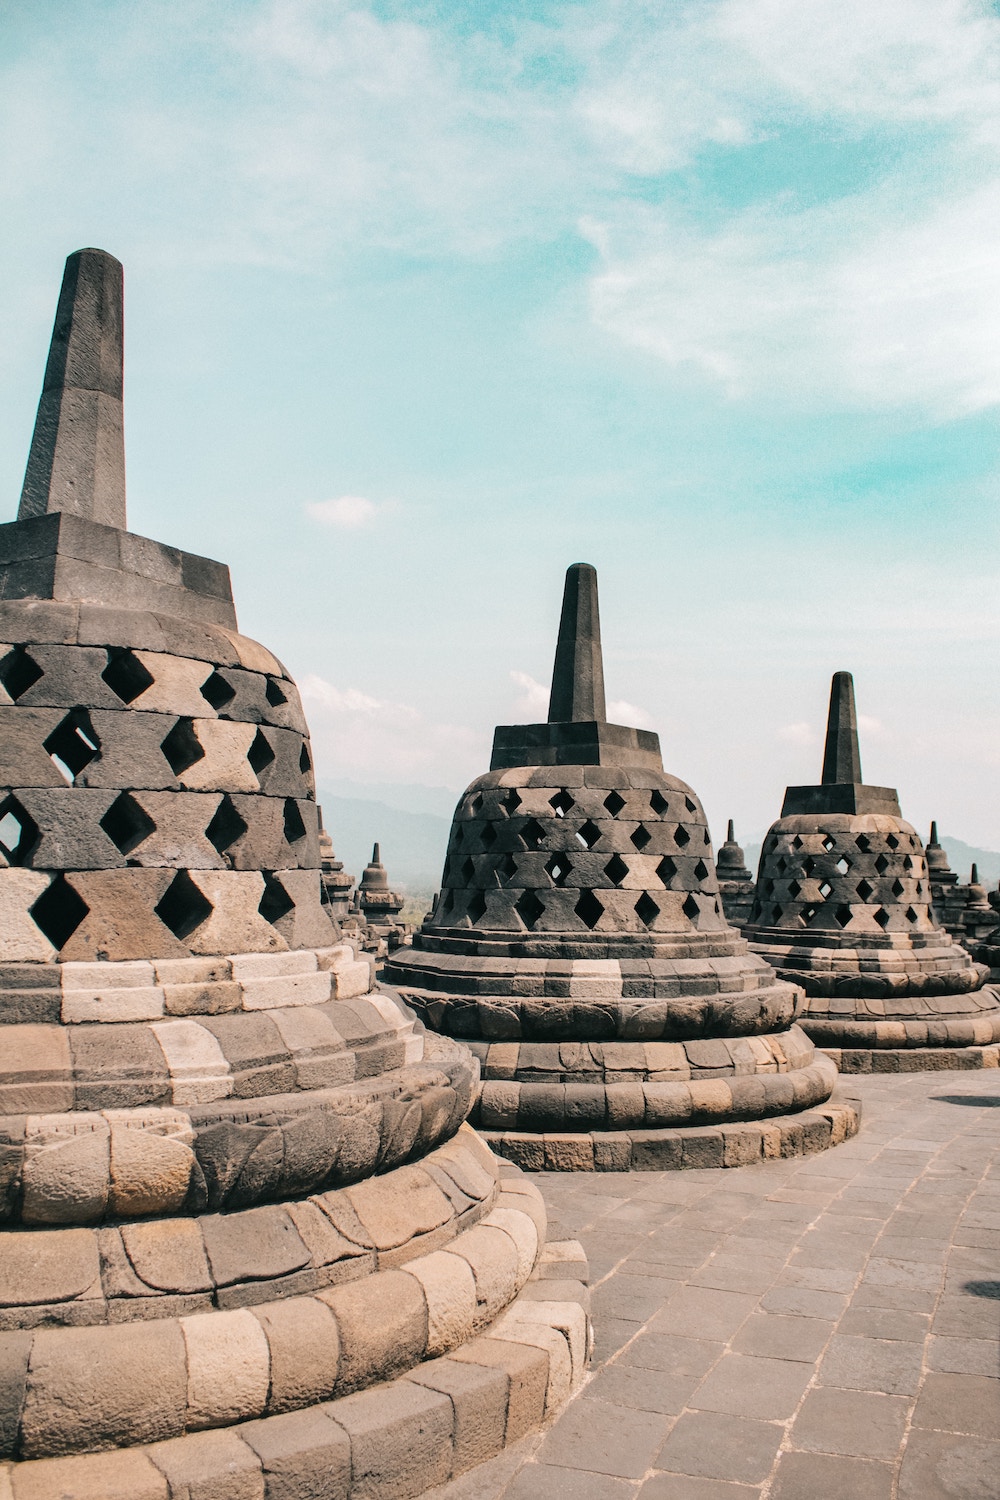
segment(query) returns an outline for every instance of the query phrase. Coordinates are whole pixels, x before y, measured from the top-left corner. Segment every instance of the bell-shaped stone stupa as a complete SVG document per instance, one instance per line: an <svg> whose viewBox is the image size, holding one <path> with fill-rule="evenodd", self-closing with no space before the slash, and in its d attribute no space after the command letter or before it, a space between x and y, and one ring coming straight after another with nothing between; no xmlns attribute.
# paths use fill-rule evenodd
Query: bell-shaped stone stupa
<svg viewBox="0 0 1000 1500"><path fill-rule="evenodd" d="M716 861L716 872L723 909L728 922L738 930L748 919L753 902L754 882L752 874L746 866L744 851L735 839L734 823L731 818L728 823L727 839L719 848Z"/></svg>
<svg viewBox="0 0 1000 1500"><path fill-rule="evenodd" d="M753 956L722 913L708 826L698 798L684 782L663 772L657 735L606 721L595 570L578 563L567 574L547 723L496 728L491 772L475 780L457 804L439 898L412 944L392 958L385 973L432 1028L467 1041L482 1061L485 1079L476 1116L498 1151L536 1167L600 1169L736 1164L775 1151L814 1149L853 1126L849 1108L792 1115L828 1100L836 1072L794 1025L802 995Z"/></svg>
<svg viewBox="0 0 1000 1500"><path fill-rule="evenodd" d="M167 1496L415 1494L502 1447L564 1394L587 1341L582 1307L521 1297L545 1241L539 1194L498 1162L464 1122L477 1078L476 1060L452 1041L429 1036L337 931L321 904L318 821L308 735L294 682L271 652L238 633L227 568L126 531L122 429L122 267L107 253L85 249L68 260L18 521L0 527L0 840L0 1493L36 1499L167 1500Z"/></svg>
<svg viewBox="0 0 1000 1500"><path fill-rule="evenodd" d="M763 844L753 909L744 933L755 952L768 960L780 974L805 988L808 1002L800 1023L816 1043L832 1050L844 1071L888 1071L996 1064L1000 1009L995 992L981 989L986 971L936 923L931 907L931 885L924 848L914 829L902 819L896 790L862 783L852 674L838 671L833 678L821 785L788 787L779 821L773 824Z"/></svg>

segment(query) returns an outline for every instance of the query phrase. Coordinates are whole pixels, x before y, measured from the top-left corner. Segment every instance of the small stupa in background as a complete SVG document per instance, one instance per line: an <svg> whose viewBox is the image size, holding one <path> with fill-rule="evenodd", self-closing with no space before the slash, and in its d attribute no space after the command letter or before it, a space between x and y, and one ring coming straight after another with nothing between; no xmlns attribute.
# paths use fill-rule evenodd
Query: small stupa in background
<svg viewBox="0 0 1000 1500"><path fill-rule="evenodd" d="M716 872L723 909L729 923L738 930L747 922L753 902L754 882L752 874L746 866L744 851L735 839L734 821L729 819L726 840L719 848L716 861Z"/></svg>
<svg viewBox="0 0 1000 1500"><path fill-rule="evenodd" d="M323 824L322 811L318 806L317 811L319 826L319 849L322 891L324 903L332 918L339 923L348 917L351 906L351 898L355 883L355 877L344 870L343 862L336 857L332 840Z"/></svg>
<svg viewBox="0 0 1000 1500"><path fill-rule="evenodd" d="M754 951L807 992L801 1025L814 1041L831 1051L845 1071L883 1071L995 1065L1000 1037L1000 1005L995 991L981 988L987 971L934 920L928 864L919 836L902 818L896 790L862 783L853 680L847 671L833 676L821 785L787 787L780 820L771 826L763 844L752 912L744 932Z"/></svg>

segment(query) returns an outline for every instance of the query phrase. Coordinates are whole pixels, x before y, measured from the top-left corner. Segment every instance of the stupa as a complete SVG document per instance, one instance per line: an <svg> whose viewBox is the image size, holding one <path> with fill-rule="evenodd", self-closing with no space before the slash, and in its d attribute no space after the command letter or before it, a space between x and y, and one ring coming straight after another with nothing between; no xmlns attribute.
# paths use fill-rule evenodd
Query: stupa
<svg viewBox="0 0 1000 1500"><path fill-rule="evenodd" d="M323 824L321 809L317 808L319 831L319 850L323 901L332 919L338 922L349 914L351 903L351 894L355 883L354 876L345 871L343 862L336 857L333 842Z"/></svg>
<svg viewBox="0 0 1000 1500"><path fill-rule="evenodd" d="M0 1492L17 1500L412 1496L497 1451L566 1395L586 1355L586 1316L573 1290L574 1251L546 1252L541 1197L464 1124L478 1072L469 1051L425 1031L336 930L321 905L317 814L308 734L294 683L270 651L238 633L227 568L126 531L122 427L122 268L107 253L87 249L68 258L18 521L0 527L2 732L0 955Z"/></svg>
<svg viewBox="0 0 1000 1500"><path fill-rule="evenodd" d="M663 771L658 738L648 731L607 722L595 570L587 564L574 564L567 573L547 723L497 727L490 771L470 784L456 808L438 901L409 946L392 957L384 971L431 1028L466 1041L482 1062L484 1079L476 1117L496 1150L530 1167L607 1170L739 1164L769 1154L815 1149L853 1129L857 1117L848 1105L824 1109L836 1071L795 1025L802 994L753 956L722 913L706 816L690 786Z"/></svg>
<svg viewBox="0 0 1000 1500"><path fill-rule="evenodd" d="M1000 1010L994 990L982 988L986 970L934 920L926 855L916 831L902 819L896 790L862 783L852 674L838 671L833 678L821 785L787 787L780 820L773 824L763 844L753 910L744 932L754 952L769 961L781 976L805 988L808 1002L800 1024L815 1042L831 1052L844 1071L896 1071L922 1068L996 1066Z"/></svg>
<svg viewBox="0 0 1000 1500"><path fill-rule="evenodd" d="M727 920L734 928L740 929L748 919L752 907L754 891L754 881L750 870L746 867L744 851L735 839L734 823L732 819L728 820L727 839L719 848L716 863L716 873L723 910Z"/></svg>
<svg viewBox="0 0 1000 1500"><path fill-rule="evenodd" d="M378 931L388 931L396 926L396 919L404 904L404 897L390 888L387 871L381 861L380 844L375 842L371 860L365 869L357 893L358 907L368 925Z"/></svg>

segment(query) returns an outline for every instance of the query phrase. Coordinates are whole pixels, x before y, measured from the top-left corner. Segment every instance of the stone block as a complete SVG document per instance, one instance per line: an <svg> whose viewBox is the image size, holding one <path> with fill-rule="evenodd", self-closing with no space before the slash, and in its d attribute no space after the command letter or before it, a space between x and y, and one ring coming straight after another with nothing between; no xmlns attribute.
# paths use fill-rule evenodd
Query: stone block
<svg viewBox="0 0 1000 1500"><path fill-rule="evenodd" d="M72 1120L79 1133L71 1134L48 1133L32 1136L30 1119L24 1160L22 1216L27 1224L84 1224L101 1220L106 1210L110 1185L110 1134L105 1120L92 1116L87 1120Z"/></svg>
<svg viewBox="0 0 1000 1500"><path fill-rule="evenodd" d="M477 1316L480 1323L491 1320L510 1303L517 1290L518 1252L512 1240L503 1231L478 1225L463 1233L445 1253L458 1255L471 1266L476 1282L478 1310Z"/></svg>
<svg viewBox="0 0 1000 1500"><path fill-rule="evenodd" d="M171 1016L190 1016L224 1014L242 1009L242 989L236 982L224 980L198 983L164 984L163 989L165 1013Z"/></svg>
<svg viewBox="0 0 1000 1500"><path fill-rule="evenodd" d="M90 721L101 750L76 777L74 785L118 790L139 788L160 789L176 785L174 774L161 746L171 728L171 719L164 715L94 710L90 715Z"/></svg>
<svg viewBox="0 0 1000 1500"><path fill-rule="evenodd" d="M324 972L318 972L242 981L242 1003L245 1010L271 1010L280 1007L315 1006L330 1001L330 976Z"/></svg>
<svg viewBox="0 0 1000 1500"><path fill-rule="evenodd" d="M428 1336L428 1313L421 1283L403 1271L393 1270L332 1288L316 1294L333 1312L338 1326L341 1354L337 1388L338 1393L352 1391L377 1379L385 1380L402 1370L410 1368L424 1357Z"/></svg>
<svg viewBox="0 0 1000 1500"><path fill-rule="evenodd" d="M136 650L132 653L153 679L149 686L131 701L130 707L135 710L196 717L210 715L210 704L200 689L212 674L213 668L210 662L160 652Z"/></svg>
<svg viewBox="0 0 1000 1500"><path fill-rule="evenodd" d="M16 705L0 705L0 785L13 788L30 787L65 787L65 779L44 747L44 742L64 717L64 710L52 708L24 708Z"/></svg>
<svg viewBox="0 0 1000 1500"><path fill-rule="evenodd" d="M267 1338L270 1351L271 1384L268 1413L281 1413L310 1405L330 1397L336 1385L339 1365L339 1339L337 1321L328 1307L316 1297L301 1297L275 1301L254 1310Z"/></svg>
<svg viewBox="0 0 1000 1500"><path fill-rule="evenodd" d="M283 937L290 948L321 947L328 945L336 934L333 925L321 904L320 872L316 869L278 868L271 878L277 882L291 906L284 914L275 918L273 924Z"/></svg>
<svg viewBox="0 0 1000 1500"><path fill-rule="evenodd" d="M352 1463L351 1500L407 1500L448 1479L452 1471L453 1407L448 1395L407 1381L398 1381L354 1394L336 1403L330 1412L350 1436Z"/></svg>
<svg viewBox="0 0 1000 1500"><path fill-rule="evenodd" d="M210 1030L194 1021L177 1019L155 1023L150 1029L161 1051L169 1074L173 1102L179 1106L209 1102L230 1096L233 1089L233 1079L230 1067L217 1038Z"/></svg>
<svg viewBox="0 0 1000 1500"><path fill-rule="evenodd" d="M148 1456L168 1481L171 1500L266 1500L264 1478L258 1457L236 1433L223 1430L191 1433L183 1437L154 1444L148 1449Z"/></svg>
<svg viewBox="0 0 1000 1500"><path fill-rule="evenodd" d="M25 1331L0 1334L0 1459L12 1457L15 1453L20 1431L20 1424L26 1388L28 1361L33 1336Z"/></svg>
<svg viewBox="0 0 1000 1500"><path fill-rule="evenodd" d="M505 1442L508 1447L539 1426L544 1417L546 1394L549 1376L549 1360L546 1351L533 1344L523 1344L505 1339L481 1337L456 1350L451 1357L454 1361L479 1365L500 1371L507 1377L508 1391Z"/></svg>
<svg viewBox="0 0 1000 1500"><path fill-rule="evenodd" d="M687 1168L721 1167L724 1163L724 1139L721 1130L707 1128L701 1129L693 1128L681 1132L682 1167Z"/></svg>
<svg viewBox="0 0 1000 1500"><path fill-rule="evenodd" d="M269 1388L269 1347L261 1324L247 1309L198 1314L179 1320L187 1352L187 1425L194 1429L229 1425L262 1415L266 1407Z"/></svg>
<svg viewBox="0 0 1000 1500"><path fill-rule="evenodd" d="M508 1397L508 1379L501 1369L443 1358L426 1362L406 1377L410 1381L447 1395L453 1406L453 1475L461 1474L498 1453L504 1447Z"/></svg>
<svg viewBox="0 0 1000 1500"><path fill-rule="evenodd" d="M55 948L30 915L30 909L51 884L50 876L41 872L22 868L0 868L0 960L7 962L51 962L56 956ZM0 725L0 736L4 733Z"/></svg>
<svg viewBox="0 0 1000 1500"><path fill-rule="evenodd" d="M33 1338L22 1424L22 1453L25 1458L55 1457L105 1446L130 1446L177 1435L184 1429L186 1388L184 1343L173 1319L122 1326L39 1329Z"/></svg>
<svg viewBox="0 0 1000 1500"><path fill-rule="evenodd" d="M405 1244L415 1236L425 1234L449 1222L452 1216L451 1205L445 1194L418 1166L400 1167L389 1177L376 1177L344 1190L344 1195L357 1215L370 1242L380 1251L392 1249Z"/></svg>
<svg viewBox="0 0 1000 1500"><path fill-rule="evenodd" d="M114 986L85 989L80 988L64 989L62 1003L62 1019L65 1024L74 1024L82 1022L120 1022L154 1020L164 1016L165 995L161 988L148 985L140 988L127 989Z"/></svg>
<svg viewBox="0 0 1000 1500"><path fill-rule="evenodd" d="M548 1134L544 1135L545 1157L545 1166L547 1170L568 1171L594 1171L594 1154L593 1137L589 1134L574 1135L570 1134Z"/></svg>
<svg viewBox="0 0 1000 1500"><path fill-rule="evenodd" d="M16 798L38 827L38 840L26 863L31 867L40 870L111 868L124 866L125 858L101 826L101 821L116 798L113 790L94 790L64 786L56 788L28 788L18 791Z"/></svg>
<svg viewBox="0 0 1000 1500"><path fill-rule="evenodd" d="M96 1237L89 1229L71 1228L57 1231L36 1231L30 1234L3 1234L0 1255L0 1306L12 1307L49 1304L83 1297L99 1284L100 1266Z"/></svg>
<svg viewBox="0 0 1000 1500"><path fill-rule="evenodd" d="M146 959L152 955L165 957L186 955L187 949L160 919L154 909L162 899L173 877L172 871L132 868L111 870L93 870L67 875L67 882L89 909L60 951L62 959L90 961Z"/></svg>
<svg viewBox="0 0 1000 1500"><path fill-rule="evenodd" d="M155 827L129 853L130 860L143 866L189 869L226 868L226 860L206 835L222 799L219 793L140 789L130 793L131 798Z"/></svg>
<svg viewBox="0 0 1000 1500"><path fill-rule="evenodd" d="M125 1250L137 1276L149 1287L168 1293L192 1293L210 1290L214 1284L208 1265L201 1233L198 1222L191 1219L157 1219L148 1223L123 1224L120 1231Z"/></svg>
<svg viewBox="0 0 1000 1500"><path fill-rule="evenodd" d="M208 1215L201 1218L200 1225L215 1284L222 1286L244 1281L286 1276L309 1265L310 1255L285 1210L276 1204L246 1210L240 1214Z"/></svg>
<svg viewBox="0 0 1000 1500"><path fill-rule="evenodd" d="M472 1336L477 1320L477 1297L476 1284L471 1265L461 1257L440 1250L403 1263L402 1269L418 1280L423 1288L428 1314L428 1333L426 1356L432 1358L455 1349Z"/></svg>
<svg viewBox="0 0 1000 1500"><path fill-rule="evenodd" d="M334 1000L348 1000L366 995L371 988L372 976L369 964L363 960L358 960L340 967L331 973L331 992Z"/></svg>
<svg viewBox="0 0 1000 1500"><path fill-rule="evenodd" d="M514 1243L518 1253L517 1282L519 1286L529 1277L534 1267L540 1246L538 1230L531 1216L509 1204L514 1195L507 1195L507 1200L498 1204L482 1222L485 1226L499 1228L509 1235Z"/></svg>
<svg viewBox="0 0 1000 1500"><path fill-rule="evenodd" d="M279 1030L266 1013L237 1013L204 1018L200 1023L175 1023L180 1024L200 1024L217 1039L234 1077L233 1092L238 1097L256 1097L266 1093L282 1093L294 1088L294 1067L284 1047Z"/></svg>
<svg viewBox="0 0 1000 1500"><path fill-rule="evenodd" d="M71 1108L73 1096L71 1057L67 1037L61 1026L29 1025L6 1025L2 1032L4 1048L3 1082L0 1086L0 1113L5 1114L54 1112Z"/></svg>
<svg viewBox="0 0 1000 1500"><path fill-rule="evenodd" d="M594 1136L594 1162L596 1171L625 1171L630 1170L632 1146L631 1137L625 1132L606 1132Z"/></svg>
<svg viewBox="0 0 1000 1500"><path fill-rule="evenodd" d="M255 725L207 718L196 718L191 721L193 734L205 754L178 773L178 780L182 788L190 791L255 792L260 789L258 779L247 756L258 732Z"/></svg>
<svg viewBox="0 0 1000 1500"><path fill-rule="evenodd" d="M516 1316L516 1310L499 1320L491 1331L491 1338L506 1339L518 1344L533 1345L547 1355L548 1373L545 1398L545 1415L549 1415L569 1398L573 1384L573 1364L570 1349L566 1339L562 1334L546 1324L543 1318L536 1322L528 1322Z"/></svg>
<svg viewBox="0 0 1000 1500"><path fill-rule="evenodd" d="M197 954L215 954L280 951L287 947L282 937L260 914L258 909L265 889L264 876L258 872L215 871L199 870L190 872L190 879L212 907L212 911L187 938L188 947Z"/></svg>
<svg viewBox="0 0 1000 1500"><path fill-rule="evenodd" d="M110 1210L114 1215L128 1218L151 1214L169 1214L180 1210L187 1196L192 1172L196 1159L189 1145L174 1137L146 1129L112 1126L110 1137Z"/></svg>
<svg viewBox="0 0 1000 1500"><path fill-rule="evenodd" d="M678 1170L682 1163L681 1132L668 1130L631 1131L631 1170Z"/></svg>
<svg viewBox="0 0 1000 1500"><path fill-rule="evenodd" d="M266 1500L334 1500L347 1500L351 1490L351 1462L350 1439L346 1431L326 1413L333 1408L314 1408L247 1423L240 1430L240 1435L259 1457L266 1482Z"/></svg>
<svg viewBox="0 0 1000 1500"><path fill-rule="evenodd" d="M260 790L273 797L309 798L314 787L311 768L303 772L300 762L303 750L308 744L299 733L278 728L261 726L258 734L268 743L274 757L257 772Z"/></svg>
<svg viewBox="0 0 1000 1500"><path fill-rule="evenodd" d="M144 1452L129 1449L21 1464L14 1469L13 1490L14 1500L93 1500L169 1500L167 1480Z"/></svg>

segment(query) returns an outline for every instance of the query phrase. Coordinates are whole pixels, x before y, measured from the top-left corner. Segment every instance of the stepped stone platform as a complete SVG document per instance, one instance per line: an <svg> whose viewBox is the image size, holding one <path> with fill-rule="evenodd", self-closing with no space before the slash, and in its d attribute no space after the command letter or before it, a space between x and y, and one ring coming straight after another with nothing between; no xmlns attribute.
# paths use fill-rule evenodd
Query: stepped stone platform
<svg viewBox="0 0 1000 1500"><path fill-rule="evenodd" d="M776 1151L816 1149L857 1129L853 1109L831 1098L837 1069L797 1027L803 992L775 975L728 924L721 903L707 820L693 790L661 769L658 738L648 731L606 725L596 573L579 563L567 571L548 724L497 728L492 770L472 783L456 808L439 898L412 943L391 956L384 974L432 1030L462 1040L480 1059L484 1079L472 1117L497 1151L522 1164L568 1170L692 1164L699 1151L722 1166ZM828 1110L805 1126L783 1118L820 1106ZM732 1126L724 1147L721 1125Z"/></svg>
<svg viewBox="0 0 1000 1500"><path fill-rule="evenodd" d="M927 863L919 835L901 816L896 790L862 784L853 683L850 673L836 673L833 680L821 785L787 788L781 816L764 839L750 920L742 930L753 951L806 992L800 1025L813 1041L836 1061L843 1072L912 1071L917 1068L996 1067L1000 1037L1000 999L992 986L983 985L989 971L935 921Z"/></svg>
<svg viewBox="0 0 1000 1500"><path fill-rule="evenodd" d="M495 1453L553 1412L582 1377L589 1346L585 1260L574 1246L549 1246L539 1192L465 1125L479 1082L478 1062L455 1041L431 1035L337 929L322 899L320 842L309 736L295 686L276 657L238 632L227 569L126 532L121 410L121 265L89 249L68 261L19 520L0 529L5 595L0 601L0 1298L0 1500L276 1500L277 1496L337 1500L414 1495Z"/></svg>

